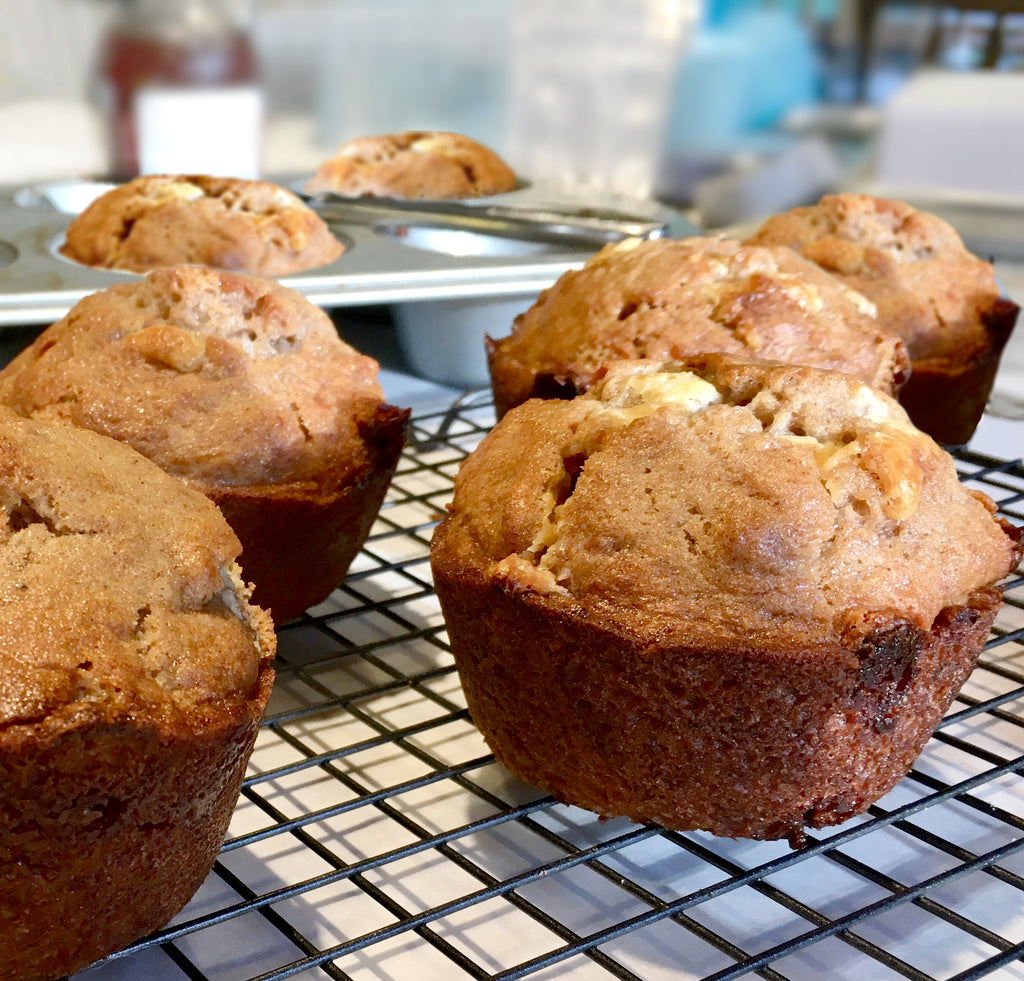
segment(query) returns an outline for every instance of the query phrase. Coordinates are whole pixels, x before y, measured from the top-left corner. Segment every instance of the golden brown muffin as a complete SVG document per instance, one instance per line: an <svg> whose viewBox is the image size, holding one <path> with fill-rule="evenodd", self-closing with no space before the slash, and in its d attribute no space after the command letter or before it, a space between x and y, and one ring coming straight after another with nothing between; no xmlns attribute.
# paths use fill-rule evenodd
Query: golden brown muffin
<svg viewBox="0 0 1024 981"><path fill-rule="evenodd" d="M803 827L834 824L864 810L905 774L970 672L1001 601L997 584L1020 559L1020 531L998 522L990 499L959 484L951 456L913 427L896 401L843 373L710 355L677 363L616 361L599 374L587 394L571 400L531 400L508 413L461 466L448 515L434 534L431 556L435 584L472 718L499 760L522 778L566 801L600 813L736 837L801 839Z"/></svg>
<svg viewBox="0 0 1024 981"><path fill-rule="evenodd" d="M1015 326L1019 307L1003 296L992 266L967 250L956 230L940 218L901 202L860 194L848 193L824 196L819 203L769 218L747 242L760 245L782 245L794 248L876 304L880 323L905 339L912 359L912 375L899 397L915 424L943 443L967 443L980 420L994 383L1001 353Z"/></svg>
<svg viewBox="0 0 1024 981"><path fill-rule="evenodd" d="M168 475L125 445L76 427L23 419L0 406L0 889L0 980L42 981L67 975L164 925L190 898L209 872L224 837L273 680L274 632L268 615L251 605L236 562L240 544L218 511L203 495Z"/></svg>
<svg viewBox="0 0 1024 981"><path fill-rule="evenodd" d="M493 150L475 140L457 133L430 131L410 131L405 133L359 137L343 144L332 157L323 162L303 189L312 195L327 191L342 195L437 200L486 196L516 190L517 182L514 172Z"/></svg>
<svg viewBox="0 0 1024 981"><path fill-rule="evenodd" d="M241 561L245 577L255 583L255 602L270 609L277 623L292 618L329 595L364 542L390 482L403 442L408 413L386 404L377 378L378 364L342 341L328 315L299 294L272 281L196 266L157 269L138 282L120 284L85 298L0 372L0 400L26 416L65 420L127 443L172 474L191 481L219 505L244 546Z"/></svg>
<svg viewBox="0 0 1024 981"><path fill-rule="evenodd" d="M88 266L142 272L163 266L194 263L278 278L323 266L337 259L345 250L320 217L293 193L270 182L203 175L146 175L122 184L97 198L70 223L61 252L68 258Z"/></svg>
<svg viewBox="0 0 1024 981"><path fill-rule="evenodd" d="M603 248L580 269L564 273L514 324L510 337L486 341L493 392L499 415L530 397L570 397L585 389L595 370L606 361L623 358L678 358L712 351L846 371L889 393L899 388L910 365L903 341L876 323L871 305L789 249L749 247L727 238L696 237L685 239L630 240Z"/></svg>

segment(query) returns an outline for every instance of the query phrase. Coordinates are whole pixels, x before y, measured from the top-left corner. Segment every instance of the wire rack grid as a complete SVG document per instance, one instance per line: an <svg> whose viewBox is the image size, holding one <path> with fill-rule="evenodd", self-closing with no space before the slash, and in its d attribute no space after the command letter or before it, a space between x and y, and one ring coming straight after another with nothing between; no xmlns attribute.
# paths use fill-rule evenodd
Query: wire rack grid
<svg viewBox="0 0 1024 981"><path fill-rule="evenodd" d="M447 412L415 419L412 438L370 539L344 584L321 606L280 629L278 681L229 833L214 870L187 908L165 929L78 976L81 981L351 979L408 981L599 979L857 979L1024 979L1024 580L1018 575L1007 584L1004 607L974 673L906 779L865 814L829 831L809 833L803 847L674 833L621 820L603 821L516 781L493 759L468 716L430 580L429 537L449 498L457 466L494 422L491 404L471 395ZM990 494L1010 521L1024 524L1024 470L1020 464L956 451L961 480Z"/></svg>

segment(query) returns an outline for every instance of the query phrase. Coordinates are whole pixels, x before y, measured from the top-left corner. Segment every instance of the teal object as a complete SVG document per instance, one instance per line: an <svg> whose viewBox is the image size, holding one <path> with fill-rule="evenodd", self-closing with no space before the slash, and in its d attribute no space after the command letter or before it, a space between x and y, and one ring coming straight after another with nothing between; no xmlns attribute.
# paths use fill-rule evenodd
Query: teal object
<svg viewBox="0 0 1024 981"><path fill-rule="evenodd" d="M823 89L820 60L806 26L797 15L782 6L770 9L752 0L719 0L718 8L708 7L706 22L699 27L680 61L666 125L665 150L732 151L741 148L749 135L773 128L793 108L814 104L821 100ZM725 15L721 9L727 5L730 9Z"/></svg>
<svg viewBox="0 0 1024 981"><path fill-rule="evenodd" d="M706 0L705 6L706 16L706 23L710 25L723 24L732 16L758 10L769 10L782 11L790 15L818 24L824 24L834 21L839 11L840 0L773 0Z"/></svg>
<svg viewBox="0 0 1024 981"><path fill-rule="evenodd" d="M750 53L746 71L749 82L747 127L754 130L770 127L778 123L788 110L817 102L821 96L821 74L819 58L807 29L798 16L780 7L773 9L753 9L729 18L727 25L748 41Z"/></svg>

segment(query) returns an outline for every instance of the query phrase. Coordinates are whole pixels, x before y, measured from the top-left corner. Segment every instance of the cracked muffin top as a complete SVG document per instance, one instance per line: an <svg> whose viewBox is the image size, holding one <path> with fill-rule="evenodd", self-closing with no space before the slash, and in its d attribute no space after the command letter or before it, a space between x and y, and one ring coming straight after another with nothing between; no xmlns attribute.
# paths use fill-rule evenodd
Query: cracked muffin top
<svg viewBox="0 0 1024 981"><path fill-rule="evenodd" d="M976 350L985 350L991 341L984 322L1010 301L1003 299L992 264L969 252L957 231L943 219L902 202L853 193L825 195L818 204L802 207L771 217L747 240L748 244L791 247L871 300L877 307L880 322L903 337L914 360L936 356L970 357Z"/></svg>
<svg viewBox="0 0 1024 981"><path fill-rule="evenodd" d="M84 298L0 371L0 400L25 416L65 420L125 442L172 474L211 484L256 485L345 479L365 465L369 455L361 431L383 402L377 363L342 341L328 315L300 294L273 281L197 266L156 269L140 281L117 285Z"/></svg>
<svg viewBox="0 0 1024 981"><path fill-rule="evenodd" d="M404 133L358 137L343 144L332 157L324 161L303 189L311 194L327 191L342 195L436 200L485 196L516 190L517 180L511 168L490 148L462 134L440 131L408 131Z"/></svg>
<svg viewBox="0 0 1024 981"><path fill-rule="evenodd" d="M131 449L105 437L72 427L23 419L0 406L0 602L6 611L0 622L0 729L8 746L23 725L35 733L42 726L92 719L111 722L128 712L137 719L155 713L161 725L173 725L184 712L210 716L209 702L219 706L251 698L260 671L274 655L274 634L266 613L250 605L235 562L240 545L216 507L197 491L172 478Z"/></svg>
<svg viewBox="0 0 1024 981"><path fill-rule="evenodd" d="M319 216L291 191L270 182L203 175L146 175L120 185L97 198L69 224L61 253L71 260L94 267L144 272L160 266L194 263L277 278L326 265L341 256L345 248Z"/></svg>
<svg viewBox="0 0 1024 981"><path fill-rule="evenodd" d="M509 336L488 344L489 365L499 413L529 397L568 397L586 388L594 371L605 361L623 358L677 358L712 352L846 371L879 389L893 393L907 377L909 360L903 341L876 321L872 304L788 248L747 246L722 236L628 241L604 247L580 269L566 273L517 319Z"/></svg>
<svg viewBox="0 0 1024 981"><path fill-rule="evenodd" d="M571 400L531 400L510 411L465 461L458 474L453 502L432 543L432 562L448 576L499 584L573 617L631 630L659 645L685 629L688 643L744 642L752 629L774 637L827 638L861 623L865 617L893 611L927 629L940 611L1008 574L1020 556L1018 542L995 517L991 500L960 485L951 456L913 426L894 399L843 373L710 355L678 362L618 361L601 370L587 393Z"/></svg>

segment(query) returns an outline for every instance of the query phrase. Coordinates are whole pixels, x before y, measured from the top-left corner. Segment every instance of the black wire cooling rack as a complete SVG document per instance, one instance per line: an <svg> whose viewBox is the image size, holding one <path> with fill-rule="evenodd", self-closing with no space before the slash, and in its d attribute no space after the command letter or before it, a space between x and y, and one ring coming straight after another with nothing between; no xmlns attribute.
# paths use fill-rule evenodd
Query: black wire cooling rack
<svg viewBox="0 0 1024 981"><path fill-rule="evenodd" d="M447 412L420 418L373 533L346 582L327 602L279 631L279 679L231 828L214 870L188 907L163 931L78 976L82 981L215 979L221 981L335 978L411 981L486 979L770 979L1024 979L1024 579L1014 578L979 666L907 778L866 814L830 831L809 833L803 848L669 832L624 821L601 821L518 782L494 762L468 717L432 588L428 560L429 537L448 499L457 465L493 423L492 406L471 396ZM1024 523L1024 469L1012 463L957 451L961 479L988 492L1013 523Z"/></svg>

